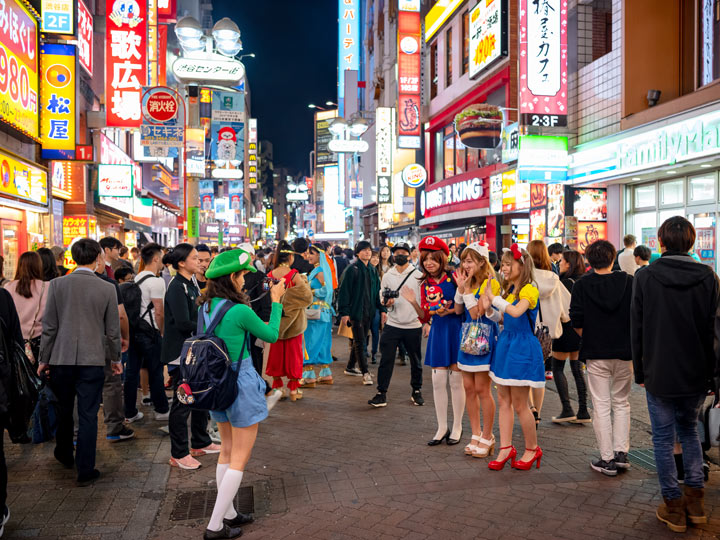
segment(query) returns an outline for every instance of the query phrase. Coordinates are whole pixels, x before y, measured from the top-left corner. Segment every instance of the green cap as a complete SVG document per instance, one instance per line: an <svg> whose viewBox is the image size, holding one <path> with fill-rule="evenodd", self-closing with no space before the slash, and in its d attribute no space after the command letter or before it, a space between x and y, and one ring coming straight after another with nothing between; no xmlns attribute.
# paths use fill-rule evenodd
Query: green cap
<svg viewBox="0 0 720 540"><path fill-rule="evenodd" d="M212 261L208 269L205 273L205 277L209 279L214 279L225 275L232 274L239 271L246 270L250 272L257 272L256 268L252 264L252 257L245 251L238 249L234 249L218 254Z"/></svg>

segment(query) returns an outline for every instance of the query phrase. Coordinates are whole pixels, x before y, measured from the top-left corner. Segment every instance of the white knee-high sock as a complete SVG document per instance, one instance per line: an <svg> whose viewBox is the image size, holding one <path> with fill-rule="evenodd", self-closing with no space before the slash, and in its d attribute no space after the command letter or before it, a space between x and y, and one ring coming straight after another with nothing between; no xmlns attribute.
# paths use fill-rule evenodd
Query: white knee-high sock
<svg viewBox="0 0 720 540"><path fill-rule="evenodd" d="M432 369L433 396L438 426L438 430L433 438L437 440L445 436L448 428L447 419L448 395L447 387L448 377L448 370L444 370Z"/></svg>
<svg viewBox="0 0 720 540"><path fill-rule="evenodd" d="M229 508L232 504L235 496L240 486L243 476L243 471L228 468L225 472L221 483L218 487L218 492L215 504L209 524L207 528L212 531L220 531L223 527L223 520Z"/></svg>
<svg viewBox="0 0 720 540"><path fill-rule="evenodd" d="M216 485L220 486L224 477L225 473L229 468L229 464L222 464L218 463L216 467ZM228 510L225 515L225 519L233 519L238 515L234 507L234 503L232 501Z"/></svg>
<svg viewBox="0 0 720 540"><path fill-rule="evenodd" d="M453 423L450 438L457 440L461 437L462 429L462 421L465 408L466 398L461 373L449 370L449 383L450 387L453 413Z"/></svg>

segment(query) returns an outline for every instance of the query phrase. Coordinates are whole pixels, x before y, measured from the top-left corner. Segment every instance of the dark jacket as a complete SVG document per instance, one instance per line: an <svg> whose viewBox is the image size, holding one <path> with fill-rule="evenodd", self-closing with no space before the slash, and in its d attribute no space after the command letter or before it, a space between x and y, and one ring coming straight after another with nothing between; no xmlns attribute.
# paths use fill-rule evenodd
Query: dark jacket
<svg viewBox="0 0 720 540"><path fill-rule="evenodd" d="M294 258L293 264L291 265L291 269L296 269L299 273L307 275L312 271L314 267L306 260L300 255L295 255Z"/></svg>
<svg viewBox="0 0 720 540"><path fill-rule="evenodd" d="M7 290L0 288L0 321L2 321L1 331L7 333L3 337L7 351L0 351L0 416L7 412L9 404L9 399L8 390L12 382L10 360L9 355L12 354L12 340L14 339L20 346L24 343L18 316L13 300L10 294ZM0 436L3 435L2 429L0 429Z"/></svg>
<svg viewBox="0 0 720 540"><path fill-rule="evenodd" d="M714 347L719 335L718 299L719 291L717 277L710 267L695 261L686 254L667 253L635 275L632 305L632 350L636 383L645 385L646 390L655 396L666 398L703 395L709 389L712 377L718 373L718 357Z"/></svg>
<svg viewBox="0 0 720 540"><path fill-rule="evenodd" d="M345 269L349 266L349 262L347 258L343 256L335 256L334 258L338 279L341 277Z"/></svg>
<svg viewBox="0 0 720 540"><path fill-rule="evenodd" d="M258 270L256 273L248 272L245 276L245 291L251 302L251 306L254 312L265 322L269 321L272 308L272 303L270 295L268 291L264 291L262 285L266 278L266 274Z"/></svg>
<svg viewBox="0 0 720 540"><path fill-rule="evenodd" d="M198 312L197 299L200 293L195 284L178 273L171 281L166 292L164 300L164 333L162 343L161 361L164 365L178 358L181 352L184 341L196 332Z"/></svg>
<svg viewBox="0 0 720 540"><path fill-rule="evenodd" d="M582 329L582 344L579 356L581 360L593 359L604 360L610 359L631 360L632 356L630 337L630 309L632 294L632 277L622 271L603 275L595 273L587 274L577 280L573 286L570 309L570 316L573 328Z"/></svg>
<svg viewBox="0 0 720 540"><path fill-rule="evenodd" d="M338 316L349 316L351 320L365 321L373 318L376 308L385 313L386 309L381 303L379 294L380 288L380 281L376 269L359 261L349 265L343 274L338 290Z"/></svg>

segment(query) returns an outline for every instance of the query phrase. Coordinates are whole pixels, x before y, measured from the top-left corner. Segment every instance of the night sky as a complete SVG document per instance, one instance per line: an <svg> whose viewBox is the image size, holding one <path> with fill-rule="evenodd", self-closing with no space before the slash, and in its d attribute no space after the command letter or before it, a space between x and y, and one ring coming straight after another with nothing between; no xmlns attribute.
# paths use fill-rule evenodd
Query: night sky
<svg viewBox="0 0 720 540"><path fill-rule="evenodd" d="M306 106L311 103L323 106L327 100L336 101L337 89L337 0L213 0L213 21L229 17L239 25L244 49L241 54L256 53L256 58L244 58L251 95L252 116L258 118L258 138L273 142L275 168L286 166L308 172L309 153L313 148L313 111Z"/></svg>

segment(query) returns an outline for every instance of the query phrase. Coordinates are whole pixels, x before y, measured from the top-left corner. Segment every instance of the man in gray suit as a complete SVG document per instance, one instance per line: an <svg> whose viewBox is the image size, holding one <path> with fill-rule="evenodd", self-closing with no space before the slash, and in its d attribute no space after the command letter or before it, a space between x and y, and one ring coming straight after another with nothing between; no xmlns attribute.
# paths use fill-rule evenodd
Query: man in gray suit
<svg viewBox="0 0 720 540"><path fill-rule="evenodd" d="M85 237L72 245L71 252L74 260L78 266L74 272L50 282L44 316L38 372L50 371L50 385L58 399L58 422L54 455L58 461L70 469L76 463L78 474L78 486L90 485L101 474L95 468L98 411L105 377L104 372L107 358L114 373L122 373L120 354L121 348L117 296L113 285L97 278L94 272L104 261L99 243ZM73 409L76 396L79 421L76 453L73 459Z"/></svg>

